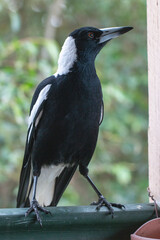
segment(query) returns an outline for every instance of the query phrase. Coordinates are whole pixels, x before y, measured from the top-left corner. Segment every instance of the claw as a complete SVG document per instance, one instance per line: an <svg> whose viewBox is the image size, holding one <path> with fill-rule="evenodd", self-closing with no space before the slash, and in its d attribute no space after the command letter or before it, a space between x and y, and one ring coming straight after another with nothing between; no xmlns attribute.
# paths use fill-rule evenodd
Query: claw
<svg viewBox="0 0 160 240"><path fill-rule="evenodd" d="M97 203L98 202L94 201L89 205L97 205Z"/></svg>
<svg viewBox="0 0 160 240"><path fill-rule="evenodd" d="M113 218L114 212L114 211L111 204L102 196L101 195L96 203L95 201L90 205L96 205L97 206L96 209L98 212L102 206L106 206L108 208L109 212L112 216Z"/></svg>
<svg viewBox="0 0 160 240"><path fill-rule="evenodd" d="M124 205L123 204L111 203L112 206L120 209L126 209Z"/></svg>
<svg viewBox="0 0 160 240"><path fill-rule="evenodd" d="M100 196L97 202L93 201L95 202L91 203L91 205L95 205L97 206L96 209L98 212L102 206L106 206L108 208L110 215L111 213L112 219L114 216L114 211L113 207L116 207L122 209L124 208L125 210L125 206L121 204L111 203L110 203L105 199L103 195L101 196Z"/></svg>
<svg viewBox="0 0 160 240"><path fill-rule="evenodd" d="M37 201L38 200L33 200L30 205L31 205L30 208L26 211L25 216L26 218L33 210L35 212L37 220L42 227L42 221L39 215L39 211L41 211L47 214L50 213L51 215L50 211L46 210L45 208L41 207Z"/></svg>

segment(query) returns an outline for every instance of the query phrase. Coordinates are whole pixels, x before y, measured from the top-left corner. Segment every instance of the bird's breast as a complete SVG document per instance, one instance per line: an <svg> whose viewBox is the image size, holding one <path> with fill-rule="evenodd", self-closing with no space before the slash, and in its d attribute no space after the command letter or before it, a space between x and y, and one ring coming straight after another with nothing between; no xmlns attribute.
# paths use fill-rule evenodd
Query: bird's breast
<svg viewBox="0 0 160 240"><path fill-rule="evenodd" d="M93 148L97 140L98 131L99 127L99 121L101 113L101 109L102 97L100 84L87 84L83 82L78 82L70 81L70 79L66 79L58 85L57 89L56 96L53 96L51 92L47 100L41 121L39 129L37 133L39 136L36 144L38 149L40 159L46 158L47 164L51 164L52 163L56 164L61 163L71 163L77 160L78 156L81 156L81 158L85 158L85 154L89 154L89 150L86 151L86 149L91 149L90 151L93 152ZM47 154L46 152L44 149L47 149ZM65 80L69 80L68 82Z"/></svg>

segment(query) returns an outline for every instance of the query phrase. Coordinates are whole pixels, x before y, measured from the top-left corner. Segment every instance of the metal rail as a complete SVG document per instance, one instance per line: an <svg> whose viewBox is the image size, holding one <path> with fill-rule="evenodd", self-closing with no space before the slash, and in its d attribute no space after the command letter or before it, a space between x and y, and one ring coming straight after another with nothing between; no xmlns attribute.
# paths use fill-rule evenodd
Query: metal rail
<svg viewBox="0 0 160 240"><path fill-rule="evenodd" d="M125 205L126 209L124 210L115 209L114 219L111 217L105 207L102 207L100 211L96 211L94 206L61 207L52 207L48 208L51 212L51 214L45 215L44 213L40 213L42 218L43 225L42 228L36 220L34 213L30 214L26 219L24 215L26 210L27 209L18 209L14 208L10 209L0 209L0 239L5 239L10 240L14 239L29 240L54 240L101 240L130 240L130 234L134 232L137 228L145 222L155 217L155 213L153 204L129 204Z"/></svg>

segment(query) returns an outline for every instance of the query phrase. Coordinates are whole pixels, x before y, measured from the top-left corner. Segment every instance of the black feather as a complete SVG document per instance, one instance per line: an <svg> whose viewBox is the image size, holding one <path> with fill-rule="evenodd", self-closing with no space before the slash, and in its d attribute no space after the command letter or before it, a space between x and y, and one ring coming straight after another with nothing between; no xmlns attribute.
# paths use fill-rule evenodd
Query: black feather
<svg viewBox="0 0 160 240"><path fill-rule="evenodd" d="M33 174L31 171L31 164L32 150L34 142L36 139L36 132L37 130L35 125L37 117L38 117L41 111L43 111L45 104L46 100L43 100L36 113L32 123L29 127L27 134L25 150L21 172L20 176L18 193L17 198L17 207L25 207L29 206L29 194L32 187L33 179ZM32 109L38 98L40 91L47 85L53 83L53 81L55 77L53 76L51 76L40 83L37 88L32 99L32 100L30 111L31 114Z"/></svg>
<svg viewBox="0 0 160 240"><path fill-rule="evenodd" d="M59 177L56 178L55 187L53 198L53 199L50 206L56 206L58 203L62 195L69 183L77 168L77 164L72 167L67 168L69 167L67 167L63 170Z"/></svg>

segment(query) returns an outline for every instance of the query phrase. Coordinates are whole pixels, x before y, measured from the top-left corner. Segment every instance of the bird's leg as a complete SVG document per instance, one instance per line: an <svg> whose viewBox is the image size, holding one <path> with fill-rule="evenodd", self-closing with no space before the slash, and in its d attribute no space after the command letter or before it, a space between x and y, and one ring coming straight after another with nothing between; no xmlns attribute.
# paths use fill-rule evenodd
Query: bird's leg
<svg viewBox="0 0 160 240"><path fill-rule="evenodd" d="M91 179L88 175L88 169L85 167L80 166L80 173L85 177L92 187L98 196L98 198L99 198L97 202L94 202L90 205L94 205L98 206L96 208L98 211L102 206L106 206L113 217L114 212L113 207L116 207L121 209L126 207L125 206L121 204L111 203L109 203L97 188Z"/></svg>
<svg viewBox="0 0 160 240"><path fill-rule="evenodd" d="M36 199L36 191L38 176L34 176L33 187L33 195L32 200L30 204L30 208L26 211L25 216L26 217L33 211L35 212L37 220L40 224L42 227L42 221L39 215L39 211L37 210L39 210L46 213L47 214L51 212L45 209L46 208L41 207Z"/></svg>
<svg viewBox="0 0 160 240"><path fill-rule="evenodd" d="M111 203L108 202L100 192L95 185L91 179L87 174L85 177L92 187L98 196L98 198L99 198L97 202L95 200L92 204L91 202L91 205L96 205L96 207L97 205L96 210L101 210L99 209L103 206L106 206L113 217L114 212L113 208L111 204Z"/></svg>
<svg viewBox="0 0 160 240"><path fill-rule="evenodd" d="M108 202L100 192L95 185L89 176L88 175L84 177L88 180L88 181L97 194L99 198L98 202L93 202L92 205L97 205L97 210L99 210L102 205L103 207L103 205L109 208L110 208L110 206L119 208L123 209L121 208L125 208L125 206L121 204L111 203Z"/></svg>

